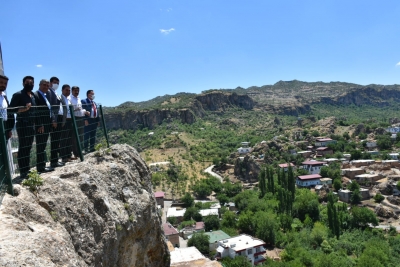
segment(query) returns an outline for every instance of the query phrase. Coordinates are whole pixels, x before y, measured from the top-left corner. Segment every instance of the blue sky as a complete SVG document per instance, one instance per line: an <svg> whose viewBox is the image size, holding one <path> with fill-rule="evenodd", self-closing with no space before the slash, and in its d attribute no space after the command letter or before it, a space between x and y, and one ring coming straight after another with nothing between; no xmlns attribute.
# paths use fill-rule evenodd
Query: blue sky
<svg viewBox="0 0 400 267"><path fill-rule="evenodd" d="M96 93L96 100L106 106L114 106L127 101L145 101L160 95L188 92L198 93L210 89L245 87L272 84L280 80L325 81L339 81L363 84L399 84L400 72L400 1L338 0L310 1L224 0L139 1L127 0L77 0L61 1L39 0L2 0L1 5L0 28L0 40L2 47L5 73L10 79L6 94L10 95L22 88L22 78L26 75L35 76L36 90L40 79L58 75L62 84L78 85L83 92L92 88Z"/></svg>

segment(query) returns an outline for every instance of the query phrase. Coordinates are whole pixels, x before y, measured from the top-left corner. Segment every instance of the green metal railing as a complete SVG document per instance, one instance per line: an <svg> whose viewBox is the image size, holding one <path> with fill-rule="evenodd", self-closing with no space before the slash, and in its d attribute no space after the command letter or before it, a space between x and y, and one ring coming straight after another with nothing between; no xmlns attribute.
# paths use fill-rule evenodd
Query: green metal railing
<svg viewBox="0 0 400 267"><path fill-rule="evenodd" d="M79 158L83 162L85 154L93 152L97 143L106 143L109 148L108 135L101 105L97 106L100 117L96 119L76 116L75 112L81 115L72 105L68 107L70 116L63 124L60 116L56 124L51 123L51 118L52 114L47 107L31 107L29 114L22 114L15 111L22 110L18 108L7 109L7 113L9 117L12 113L16 119L16 123L12 132L12 137L7 141L6 134L7 130L4 125L3 120L0 115L0 206L6 192L13 195L13 181L20 183L34 167L39 172L49 171L53 167L58 167L60 162L70 162ZM1 115L6 110L0 110ZM60 107L53 107L57 109Z"/></svg>

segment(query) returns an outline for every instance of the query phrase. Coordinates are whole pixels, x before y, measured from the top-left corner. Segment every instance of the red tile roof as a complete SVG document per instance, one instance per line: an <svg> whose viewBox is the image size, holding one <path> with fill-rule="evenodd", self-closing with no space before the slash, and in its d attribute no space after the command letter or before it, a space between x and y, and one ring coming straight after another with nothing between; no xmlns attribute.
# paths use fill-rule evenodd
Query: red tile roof
<svg viewBox="0 0 400 267"><path fill-rule="evenodd" d="M286 163L282 164L277 165L281 168L287 168L288 166L288 164ZM290 163L290 166L294 167L295 165L292 163Z"/></svg>
<svg viewBox="0 0 400 267"><path fill-rule="evenodd" d="M312 174L310 175L306 175L298 176L298 179L303 180L319 179L323 177L322 176L318 174Z"/></svg>
<svg viewBox="0 0 400 267"><path fill-rule="evenodd" d="M316 161L306 161L301 163L304 165L321 165L326 164L326 162Z"/></svg>
<svg viewBox="0 0 400 267"><path fill-rule="evenodd" d="M156 198L162 198L160 197L164 198L165 197L165 193L161 191L157 191L159 192L155 192L154 194Z"/></svg>
<svg viewBox="0 0 400 267"><path fill-rule="evenodd" d="M195 230L198 230L205 229L205 225L204 222L196 222Z"/></svg>
<svg viewBox="0 0 400 267"><path fill-rule="evenodd" d="M165 223L161 226L163 226L163 230L166 236L176 234L178 234L178 232L172 225L168 223Z"/></svg>

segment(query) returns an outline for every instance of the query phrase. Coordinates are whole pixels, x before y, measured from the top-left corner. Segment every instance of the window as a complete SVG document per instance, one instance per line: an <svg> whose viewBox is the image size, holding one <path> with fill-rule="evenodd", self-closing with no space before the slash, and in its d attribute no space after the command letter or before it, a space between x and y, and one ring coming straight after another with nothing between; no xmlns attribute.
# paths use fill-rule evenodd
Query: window
<svg viewBox="0 0 400 267"><path fill-rule="evenodd" d="M261 251L260 247L257 247L256 249L256 253L260 252Z"/></svg>
<svg viewBox="0 0 400 267"><path fill-rule="evenodd" d="M252 250L253 249L248 249L247 252L248 255L251 255L253 253Z"/></svg>

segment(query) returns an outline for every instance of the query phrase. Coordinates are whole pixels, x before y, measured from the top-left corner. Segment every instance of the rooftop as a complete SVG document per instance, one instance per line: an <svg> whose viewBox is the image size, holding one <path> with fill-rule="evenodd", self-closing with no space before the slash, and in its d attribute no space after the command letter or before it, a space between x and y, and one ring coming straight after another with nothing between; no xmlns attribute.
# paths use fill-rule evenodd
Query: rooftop
<svg viewBox="0 0 400 267"><path fill-rule="evenodd" d="M201 230L205 228L205 223L203 222L196 222L195 229L196 230Z"/></svg>
<svg viewBox="0 0 400 267"><path fill-rule="evenodd" d="M320 138L316 139L316 141L320 142L333 141L331 138Z"/></svg>
<svg viewBox="0 0 400 267"><path fill-rule="evenodd" d="M320 147L316 149L318 151L331 150L329 147Z"/></svg>
<svg viewBox="0 0 400 267"><path fill-rule="evenodd" d="M359 178L370 178L375 177L380 175L376 174L368 174L364 173L364 174L357 175L354 177Z"/></svg>
<svg viewBox="0 0 400 267"><path fill-rule="evenodd" d="M301 163L304 165L322 165L326 163L327 162L315 161L306 161Z"/></svg>
<svg viewBox="0 0 400 267"><path fill-rule="evenodd" d="M175 250L170 252L171 266L172 267L192 267L196 266L209 267L217 267L222 266L219 262L215 261L212 261L208 259L198 251L196 247L188 247L186 248L175 248Z"/></svg>
<svg viewBox="0 0 400 267"><path fill-rule="evenodd" d="M288 166L288 164L286 163L281 164L277 165L281 168L287 168ZM290 163L290 166L292 167L296 166L292 163Z"/></svg>
<svg viewBox="0 0 400 267"><path fill-rule="evenodd" d="M176 230L171 224L167 223L163 223L162 228L163 226L163 230L166 236L172 235L174 234L178 234L177 228Z"/></svg>
<svg viewBox="0 0 400 267"><path fill-rule="evenodd" d="M224 239L228 239L231 237L223 231L221 230L216 230L218 231L207 232L203 233L210 237L209 242L209 243L213 243Z"/></svg>
<svg viewBox="0 0 400 267"><path fill-rule="evenodd" d="M249 248L252 248L260 246L266 246L265 242L261 240L248 235L243 234L241 235L224 240L219 241L220 246L229 247L235 251L238 252L238 251L242 251Z"/></svg>
<svg viewBox="0 0 400 267"><path fill-rule="evenodd" d="M333 179L329 178L321 178L320 181L330 181Z"/></svg>
<svg viewBox="0 0 400 267"><path fill-rule="evenodd" d="M165 193L161 191L157 191L159 192L155 192L154 195L156 198L162 198L160 197L164 198L165 197Z"/></svg>
<svg viewBox="0 0 400 267"><path fill-rule="evenodd" d="M323 177L322 176L318 174L311 174L309 175L304 175L298 176L298 179L303 180L319 179Z"/></svg>
<svg viewBox="0 0 400 267"><path fill-rule="evenodd" d="M219 213L218 215L218 210L216 209L203 209L198 212L204 217L205 216L217 215L218 217Z"/></svg>
<svg viewBox="0 0 400 267"><path fill-rule="evenodd" d="M167 212L167 217L183 217L184 213L185 213L186 209L178 209L175 207L170 207Z"/></svg>

